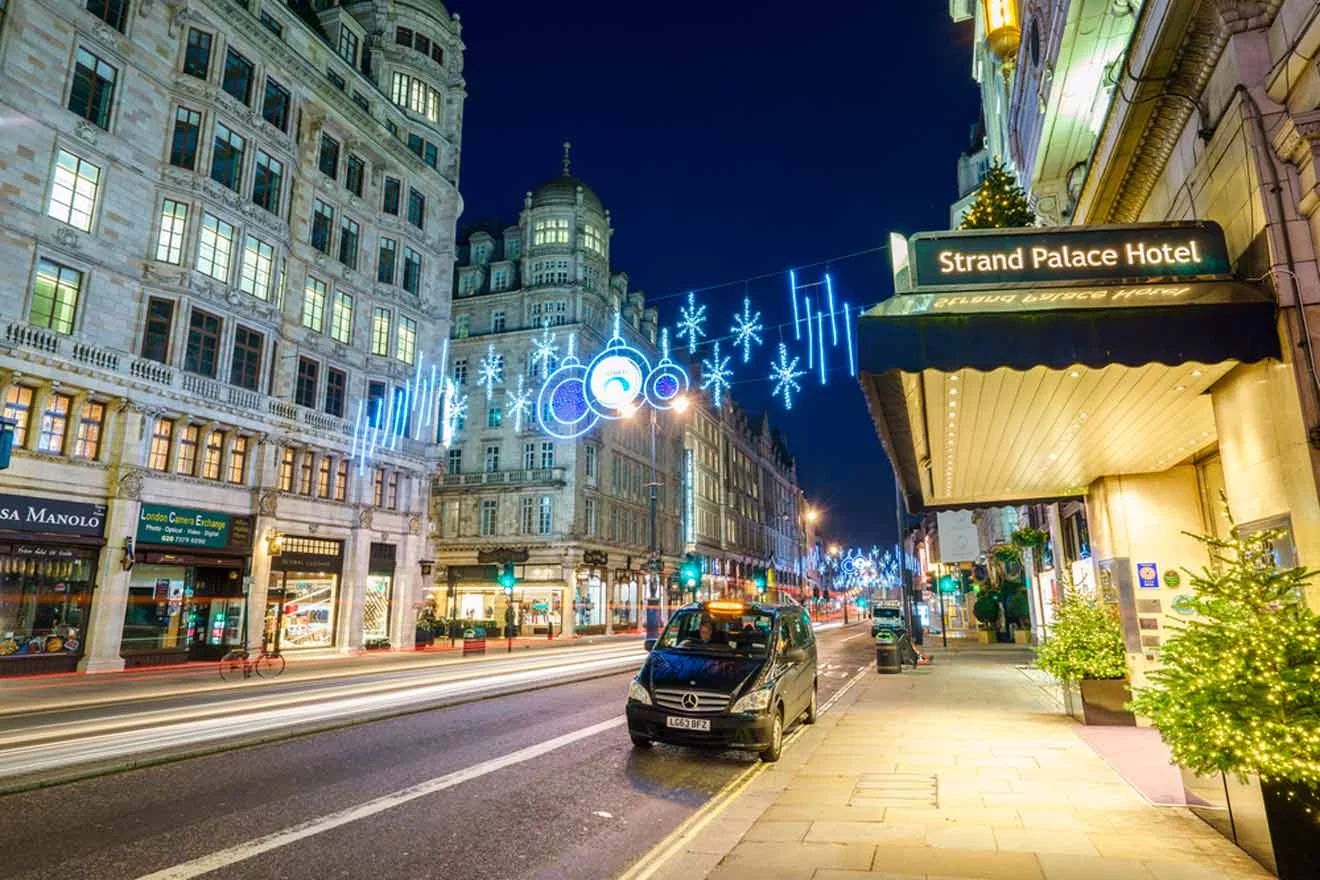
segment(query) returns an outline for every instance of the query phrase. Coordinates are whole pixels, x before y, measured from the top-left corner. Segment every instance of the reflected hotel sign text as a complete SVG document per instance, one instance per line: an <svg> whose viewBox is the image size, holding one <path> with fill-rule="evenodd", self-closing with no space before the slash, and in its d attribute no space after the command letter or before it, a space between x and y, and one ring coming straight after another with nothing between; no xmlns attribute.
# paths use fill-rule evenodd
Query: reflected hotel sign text
<svg viewBox="0 0 1320 880"><path fill-rule="evenodd" d="M922 288L1108 281L1129 281L1227 276L1231 271L1221 229L1210 221L1118 227L1062 227L1038 230L997 230L918 234L911 239L916 288Z"/></svg>

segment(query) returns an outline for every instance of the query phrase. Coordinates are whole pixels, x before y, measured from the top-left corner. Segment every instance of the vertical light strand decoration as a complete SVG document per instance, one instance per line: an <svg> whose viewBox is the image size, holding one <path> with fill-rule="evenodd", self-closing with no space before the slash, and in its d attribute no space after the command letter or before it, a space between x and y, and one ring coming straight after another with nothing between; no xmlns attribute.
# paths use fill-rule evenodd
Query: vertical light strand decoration
<svg viewBox="0 0 1320 880"><path fill-rule="evenodd" d="M838 331L835 314L835 302L831 275L827 272L824 277L827 290L829 316L832 333L832 345L837 347L838 343Z"/></svg>
<svg viewBox="0 0 1320 880"><path fill-rule="evenodd" d="M814 345L811 300L810 297L804 295L805 321L807 331L808 347L808 369L814 368Z"/></svg>
<svg viewBox="0 0 1320 880"><path fill-rule="evenodd" d="M823 312L818 310L816 314L817 320L817 337L820 342L819 351L819 372L821 385L826 385L826 348L824 344L824 317Z"/></svg>
<svg viewBox="0 0 1320 880"><path fill-rule="evenodd" d="M801 322L798 304L796 275L794 270L790 269L789 274L790 288L793 310L795 340L801 341Z"/></svg>
<svg viewBox="0 0 1320 880"><path fill-rule="evenodd" d="M845 339L848 353L849 375L856 377L855 356L851 331L851 313L849 304L845 302L842 307L843 311L843 318L845 334Z"/></svg>

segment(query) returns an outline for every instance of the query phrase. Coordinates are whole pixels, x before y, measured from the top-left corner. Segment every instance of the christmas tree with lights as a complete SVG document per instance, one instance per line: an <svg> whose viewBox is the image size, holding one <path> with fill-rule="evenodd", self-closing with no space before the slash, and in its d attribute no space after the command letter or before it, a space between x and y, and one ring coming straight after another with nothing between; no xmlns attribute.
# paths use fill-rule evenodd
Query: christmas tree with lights
<svg viewBox="0 0 1320 880"><path fill-rule="evenodd" d="M968 209L960 225L959 229L982 229L1028 227L1036 225L1037 219L1024 191L1010 172L1001 162L997 161L990 167L972 204Z"/></svg>
<svg viewBox="0 0 1320 880"><path fill-rule="evenodd" d="M1208 548L1212 564L1190 580L1196 596L1190 601L1196 616L1165 642L1160 658L1162 667L1150 675L1155 687L1138 689L1130 710L1150 718L1170 747L1177 763L1202 775L1221 772L1243 777L1254 774L1266 782L1293 783L1320 791L1320 617L1305 604L1305 586L1315 573L1302 567L1279 568L1273 545L1283 534L1275 530L1240 536L1235 528L1230 538L1198 536Z"/></svg>

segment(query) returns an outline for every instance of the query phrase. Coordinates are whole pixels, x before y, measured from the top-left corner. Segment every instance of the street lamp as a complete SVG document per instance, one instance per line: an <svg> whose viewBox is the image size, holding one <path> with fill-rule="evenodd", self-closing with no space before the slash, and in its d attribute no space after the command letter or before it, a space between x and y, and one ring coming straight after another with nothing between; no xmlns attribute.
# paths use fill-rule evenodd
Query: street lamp
<svg viewBox="0 0 1320 880"><path fill-rule="evenodd" d="M646 604L646 639L654 639L658 637L661 624L662 605L660 599L664 589L660 581L661 563L661 552L658 533L658 508L657 489L659 484L657 470L657 443L658 421L656 407L649 407L651 478L649 485L650 540L649 555L649 586ZM690 400L684 395L678 395L672 402L672 410L680 414L686 412L690 406Z"/></svg>
<svg viewBox="0 0 1320 880"><path fill-rule="evenodd" d="M1004 69L1005 90L1007 99L1021 41L1021 30L1018 17L1017 0L982 0L982 4L987 41L992 53L999 59Z"/></svg>

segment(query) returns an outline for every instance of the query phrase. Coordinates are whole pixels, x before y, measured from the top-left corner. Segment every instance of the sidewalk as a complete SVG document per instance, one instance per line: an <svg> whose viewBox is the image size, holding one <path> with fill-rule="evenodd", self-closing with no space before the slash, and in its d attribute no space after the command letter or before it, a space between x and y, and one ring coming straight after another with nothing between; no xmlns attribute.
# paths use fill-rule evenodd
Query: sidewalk
<svg viewBox="0 0 1320 880"><path fill-rule="evenodd" d="M629 876L681 880L707 876L715 880L862 880L868 878L947 880L1209 880L1273 876L1184 808L1152 806L1108 767L1077 734L1078 724L1062 714L1055 695L1020 666L1029 662L1030 651L1006 646L971 647L927 650L937 656L934 665L894 676L868 671L814 727L803 730L780 762L759 772L720 814L690 823L649 857L672 856L649 872L641 862Z"/></svg>
<svg viewBox="0 0 1320 880"><path fill-rule="evenodd" d="M219 678L217 661L93 674L76 673L0 678L0 717L49 709L109 704L155 698L189 695L224 689L274 687L298 682L412 671L438 665L516 658L530 654L579 648L619 646L642 642L640 633L563 639L514 639L512 653L508 653L506 640L488 640L486 654L462 658L462 642L413 651L373 651L354 654L325 651L284 653L288 663L285 674L273 679L254 678L233 684Z"/></svg>

